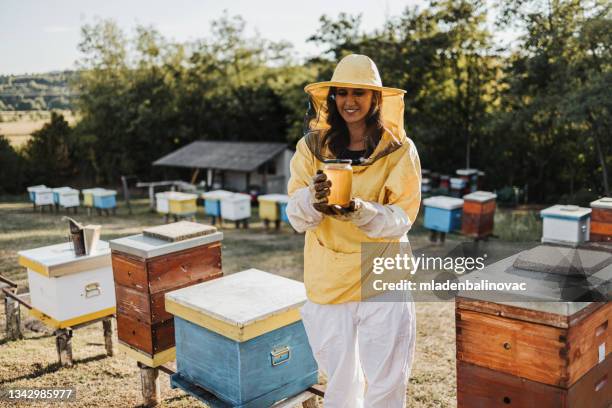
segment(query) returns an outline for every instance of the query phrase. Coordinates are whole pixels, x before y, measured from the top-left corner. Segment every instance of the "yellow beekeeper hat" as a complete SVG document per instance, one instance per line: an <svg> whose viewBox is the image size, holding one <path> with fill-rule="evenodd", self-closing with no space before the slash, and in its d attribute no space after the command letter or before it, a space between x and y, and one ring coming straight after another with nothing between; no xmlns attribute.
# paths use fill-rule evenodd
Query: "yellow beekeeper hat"
<svg viewBox="0 0 612 408"><path fill-rule="evenodd" d="M398 95L403 95L406 91L401 89L385 87L383 85L377 68L374 62L368 56L357 54L350 54L342 59L337 65L335 69L331 80L323 82L313 83L306 86L305 91L315 97L319 96L318 90L325 92L326 97L329 87L344 87L368 89L381 91L384 97Z"/></svg>

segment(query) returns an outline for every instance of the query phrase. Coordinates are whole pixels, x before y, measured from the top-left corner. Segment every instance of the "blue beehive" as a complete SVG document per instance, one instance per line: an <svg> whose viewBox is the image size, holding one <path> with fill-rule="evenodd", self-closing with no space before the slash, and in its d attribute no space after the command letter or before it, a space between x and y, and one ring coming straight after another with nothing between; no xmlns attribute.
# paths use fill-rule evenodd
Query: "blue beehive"
<svg viewBox="0 0 612 408"><path fill-rule="evenodd" d="M95 208L104 209L112 209L116 207L116 196L117 192L114 190L101 189L92 193L93 197L93 203Z"/></svg>
<svg viewBox="0 0 612 408"><path fill-rule="evenodd" d="M462 199L444 196L433 196L422 201L425 208L424 226L428 229L440 232L447 233L461 228L461 219L463 203Z"/></svg>
<svg viewBox="0 0 612 408"><path fill-rule="evenodd" d="M305 290L302 283L253 269L171 292L166 294L166 311L174 314L177 372L171 379L172 386L180 388L205 402L211 403L215 397L232 407L256 408L270 406L278 401L298 394L317 382L318 372L299 313L299 308L306 300Z"/></svg>
<svg viewBox="0 0 612 408"><path fill-rule="evenodd" d="M221 198L229 196L233 194L229 191L221 190L214 190L208 192L202 193L201 196L204 200L204 209L206 214L212 216L217 217L221 217Z"/></svg>
<svg viewBox="0 0 612 408"><path fill-rule="evenodd" d="M287 204L289 203L285 202L284 203L280 203L280 207L281 219L283 222L290 223L286 212Z"/></svg>

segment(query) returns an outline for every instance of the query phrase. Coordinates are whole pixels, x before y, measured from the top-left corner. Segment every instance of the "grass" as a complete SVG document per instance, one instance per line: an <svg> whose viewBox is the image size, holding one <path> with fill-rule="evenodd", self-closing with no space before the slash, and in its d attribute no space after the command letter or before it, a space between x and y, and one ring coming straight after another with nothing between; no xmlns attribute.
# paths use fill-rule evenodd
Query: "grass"
<svg viewBox="0 0 612 408"><path fill-rule="evenodd" d="M136 407L141 403L139 372L134 361L116 351L113 357L105 357L101 322L75 331L73 339L74 367L60 369L57 364L54 338L48 329L24 330L25 340L4 343L4 305L0 309L0 388L35 387L77 387L77 401L63 405L83 407ZM456 407L454 303L432 303L417 303L417 349L408 391L408 406L421 408L430 407ZM237 230L226 224L222 248L224 273L229 274L249 268L256 268L299 280L303 280L303 235L294 233L286 224L279 232L266 232L256 217L249 230ZM67 226L59 214L33 213L30 203L16 201L8 202L0 200L0 274L19 283L23 289L28 285L25 270L17 265L17 251L66 241ZM133 204L134 214L128 216L126 208L120 207L116 216L88 216L81 211L74 217L81 222L102 224L102 239L107 240L141 232L143 227L162 223L161 217L149 212L146 200L138 200ZM530 216L515 216L499 210L497 234L509 239L536 236ZM187 407L198 406L197 401L178 390L170 390L168 377L161 372L160 378L163 407ZM427 234L419 218L411 233L412 246L416 248L428 245ZM25 326L35 328L35 322L22 313ZM450 244L463 240L461 236L453 234L446 240ZM39 407L45 404L27 403L27 407ZM0 407L10 405L0 400ZM204 221L201 213L198 220Z"/></svg>

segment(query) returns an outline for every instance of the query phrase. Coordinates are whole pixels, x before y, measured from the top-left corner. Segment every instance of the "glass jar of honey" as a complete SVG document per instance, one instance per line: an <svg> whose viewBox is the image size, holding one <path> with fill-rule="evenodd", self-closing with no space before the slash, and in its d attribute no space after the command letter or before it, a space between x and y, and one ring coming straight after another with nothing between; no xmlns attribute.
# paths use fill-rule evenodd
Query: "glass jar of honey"
<svg viewBox="0 0 612 408"><path fill-rule="evenodd" d="M351 164L352 160L336 159L331 160L324 160L324 172L329 180L331 181L331 192L328 198L328 205L339 205L344 208L350 204L352 188L352 177L353 173Z"/></svg>

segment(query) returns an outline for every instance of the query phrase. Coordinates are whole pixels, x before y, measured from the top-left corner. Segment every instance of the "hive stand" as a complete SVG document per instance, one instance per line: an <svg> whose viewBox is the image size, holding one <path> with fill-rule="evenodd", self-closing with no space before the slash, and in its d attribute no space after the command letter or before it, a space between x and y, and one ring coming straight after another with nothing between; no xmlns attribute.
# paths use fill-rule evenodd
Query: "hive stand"
<svg viewBox="0 0 612 408"><path fill-rule="evenodd" d="M156 368L153 368L139 362L138 364L141 379L143 402L143 407L156 407L160 402L160 395L159 372L162 371L171 376L171 383L173 388L179 387L212 408L232 408L231 406L220 400L212 394L204 389L189 383L181 382L179 386L180 377L175 376L175 371L167 366L163 365ZM304 408L318 408L317 396L324 397L324 387L316 385L297 395L277 403L271 408L291 408L299 404Z"/></svg>
<svg viewBox="0 0 612 408"><path fill-rule="evenodd" d="M21 331L20 299L17 296L17 286L10 285L4 282L4 277L0 282L0 287L5 296L4 300L6 319L6 339L9 341L13 341L23 339L23 335ZM5 287L7 286L12 286L9 288Z"/></svg>
<svg viewBox="0 0 612 408"><path fill-rule="evenodd" d="M72 341L73 331L102 321L103 326L104 342L107 356L111 357L114 355L113 351L112 328L112 317L108 316L81 324L66 328L59 328L55 330L56 344L56 348L58 355L58 360L61 366L65 367L69 367L73 365Z"/></svg>

